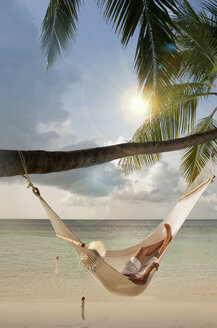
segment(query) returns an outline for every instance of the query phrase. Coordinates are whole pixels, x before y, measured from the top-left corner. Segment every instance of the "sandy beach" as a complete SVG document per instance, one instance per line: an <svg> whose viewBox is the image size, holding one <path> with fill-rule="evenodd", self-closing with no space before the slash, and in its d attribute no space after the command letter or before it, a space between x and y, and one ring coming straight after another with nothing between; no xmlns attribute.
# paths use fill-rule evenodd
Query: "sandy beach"
<svg viewBox="0 0 217 328"><path fill-rule="evenodd" d="M0 327L5 328L17 328L50 327L54 328L85 327L93 327L108 328L106 327L126 328L133 327L138 328L142 327L155 328L159 327L164 328L184 327L193 328L217 328L217 298L203 297L200 299L167 299L165 300L155 299L139 302L135 299L118 302L87 302L86 307L86 320L82 323L80 319L80 306L79 302L60 301L19 301L21 302L12 301L0 302Z"/></svg>
<svg viewBox="0 0 217 328"><path fill-rule="evenodd" d="M80 314L80 298L83 293L82 278L82 272L70 247L64 243L55 244L59 241L55 239L49 223L42 220L10 221L1 221L0 230L1 234L0 243L1 248L0 285L0 328L44 328L48 327L57 328L82 327L113 328L217 328L217 285L216 280L217 274L216 257L217 247L216 243L217 221L188 221L168 251L159 271L157 272L150 285L144 293L136 297L119 297L109 293L87 272L85 273L84 292L86 299L85 315L87 319L81 325ZM109 244L117 243L121 247L125 247L123 241L127 239L129 235L135 235L139 240L139 234L141 230L148 234L153 228L156 222L146 221L134 221L122 222L106 221L106 230L103 224L99 225L93 222L74 226L72 221L72 231L75 227L86 241L91 227L94 234L99 234ZM55 259L58 251L60 258L60 271L58 275L55 274ZM119 236L122 231L122 242ZM114 235L114 230L118 232Z"/></svg>

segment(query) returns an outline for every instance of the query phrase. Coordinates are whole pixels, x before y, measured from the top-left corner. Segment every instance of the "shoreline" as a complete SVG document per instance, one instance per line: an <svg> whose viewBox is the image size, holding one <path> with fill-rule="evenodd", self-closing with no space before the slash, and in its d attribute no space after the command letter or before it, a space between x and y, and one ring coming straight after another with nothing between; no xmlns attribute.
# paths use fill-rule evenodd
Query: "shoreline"
<svg viewBox="0 0 217 328"><path fill-rule="evenodd" d="M178 296L170 295L150 295L144 296L144 295L129 297L117 296L110 294L108 298L104 295L100 297L90 298L85 293L86 300L91 303L98 303L102 302L115 303L129 303L134 302L136 303L147 302L193 302L197 303L204 302L212 302L217 303L217 295L176 295ZM80 296L72 296L72 299L66 298L12 298L14 297L6 298L0 298L0 304L5 303L63 303L79 303L80 299ZM112 298L113 295L113 300Z"/></svg>

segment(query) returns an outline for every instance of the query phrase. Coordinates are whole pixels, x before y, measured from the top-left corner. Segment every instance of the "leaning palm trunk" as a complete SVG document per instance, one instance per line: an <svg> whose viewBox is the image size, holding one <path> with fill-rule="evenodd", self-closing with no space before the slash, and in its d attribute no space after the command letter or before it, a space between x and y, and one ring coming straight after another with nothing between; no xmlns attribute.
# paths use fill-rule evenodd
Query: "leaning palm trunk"
<svg viewBox="0 0 217 328"><path fill-rule="evenodd" d="M135 143L126 143L104 147L102 147L65 152L61 151L54 151L54 152L38 150L39 151L23 151L29 174L39 174L65 171L78 168L82 168L105 163L116 159L138 155L160 153L179 150L208 142L217 139L217 128L203 133L200 133L181 138L165 141L157 142ZM18 152L15 150L0 150L0 177L13 176L20 175L24 173Z"/></svg>

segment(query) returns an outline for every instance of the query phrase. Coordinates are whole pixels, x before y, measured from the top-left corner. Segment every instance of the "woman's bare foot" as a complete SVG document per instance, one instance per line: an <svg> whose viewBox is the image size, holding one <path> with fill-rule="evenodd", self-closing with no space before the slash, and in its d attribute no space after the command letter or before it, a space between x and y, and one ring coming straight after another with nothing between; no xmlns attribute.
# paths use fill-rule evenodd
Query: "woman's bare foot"
<svg viewBox="0 0 217 328"><path fill-rule="evenodd" d="M166 236L163 243L156 256L157 258L161 258L160 257L167 247L172 238L172 230L170 225L168 224L164 224L164 226L166 230Z"/></svg>
<svg viewBox="0 0 217 328"><path fill-rule="evenodd" d="M158 270L159 266L160 265L156 262L153 262L151 265L152 268L156 268L156 272Z"/></svg>
<svg viewBox="0 0 217 328"><path fill-rule="evenodd" d="M164 226L166 230L166 238L165 238L169 243L171 241L172 237L172 230L170 225L168 224L164 224Z"/></svg>

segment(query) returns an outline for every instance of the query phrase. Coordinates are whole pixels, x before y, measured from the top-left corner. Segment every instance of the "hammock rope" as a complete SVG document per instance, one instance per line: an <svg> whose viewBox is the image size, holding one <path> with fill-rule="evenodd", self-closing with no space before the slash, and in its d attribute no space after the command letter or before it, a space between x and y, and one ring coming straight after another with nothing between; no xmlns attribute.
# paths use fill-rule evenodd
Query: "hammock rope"
<svg viewBox="0 0 217 328"><path fill-rule="evenodd" d="M25 159L23 153L20 151L18 151L25 174L22 175L28 182L27 188L32 188L32 192L33 192L35 196L40 197L40 192L38 188L34 186L29 176ZM85 320L85 296L84 287L85 279L84 274L85 268L86 267L82 266L82 294L83 296L81 298L81 320ZM85 244L80 242L69 239L60 235L56 234L57 237L69 242L73 244L78 247L85 247ZM59 272L59 256L56 256L56 260L55 273L58 274Z"/></svg>
<svg viewBox="0 0 217 328"><path fill-rule="evenodd" d="M126 296L135 296L143 292L149 284L156 271L156 269L151 272L145 284L143 285L137 285L121 273L126 261L137 252L140 247L145 247L156 243L165 238L165 233L164 224L166 223L171 226L173 240L178 231L197 202L207 188L209 184L213 181L215 176L213 174L214 170L212 156L200 173L186 192L184 196L180 197L172 210L169 214L156 228L151 234L138 244L129 247L125 249L117 250L106 250L105 254L100 255L100 251L89 248L70 230L42 197L38 189L33 184L28 174L27 168L23 154L19 152L21 160L25 173L24 177L28 182L28 188L31 187L34 195L38 197L47 214L54 229L57 237L69 243L77 255L84 267L88 269L95 279L105 287L109 291L117 295ZM81 316L84 317L84 309L85 297L83 296L81 300L82 308ZM160 263L168 248L168 246L157 262ZM98 242L93 242L97 245Z"/></svg>
<svg viewBox="0 0 217 328"><path fill-rule="evenodd" d="M21 161L25 174L22 175L22 177L24 177L28 182L27 188L32 188L32 190L35 196L40 197L40 193L38 188L34 186L29 176L26 163L24 156L22 152L18 150L19 151L17 151L20 157Z"/></svg>

